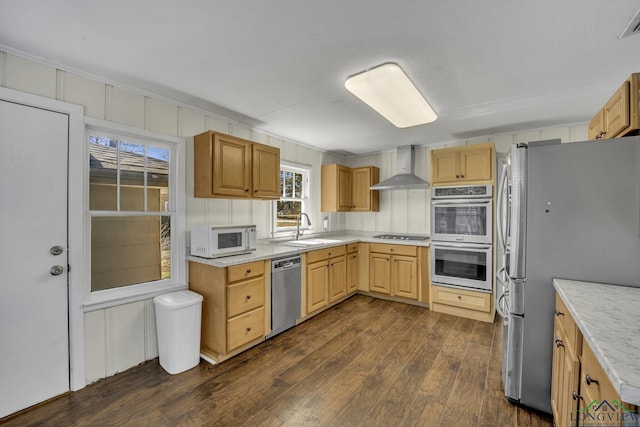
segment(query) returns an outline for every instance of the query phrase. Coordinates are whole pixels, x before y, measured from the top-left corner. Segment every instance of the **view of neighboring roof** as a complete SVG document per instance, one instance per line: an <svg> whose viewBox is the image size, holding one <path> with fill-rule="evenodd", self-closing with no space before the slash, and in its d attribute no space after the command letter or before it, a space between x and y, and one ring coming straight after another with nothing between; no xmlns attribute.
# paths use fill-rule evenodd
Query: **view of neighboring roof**
<svg viewBox="0 0 640 427"><path fill-rule="evenodd" d="M90 169L116 169L118 160L118 151L116 147L93 143L90 146ZM145 159L144 154L127 151L121 149L119 152L120 171L143 172ZM147 173L167 175L169 167L168 161L147 156L146 163Z"/></svg>

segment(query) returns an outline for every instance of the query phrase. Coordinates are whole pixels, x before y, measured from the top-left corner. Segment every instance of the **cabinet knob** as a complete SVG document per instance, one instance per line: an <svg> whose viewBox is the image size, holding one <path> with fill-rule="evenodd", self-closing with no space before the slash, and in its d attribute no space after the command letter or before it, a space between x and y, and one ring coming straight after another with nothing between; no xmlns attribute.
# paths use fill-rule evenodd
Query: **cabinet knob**
<svg viewBox="0 0 640 427"><path fill-rule="evenodd" d="M460 178L464 178L464 175L460 175Z"/></svg>
<svg viewBox="0 0 640 427"><path fill-rule="evenodd" d="M456 175L456 178L460 178L460 175Z"/></svg>
<svg viewBox="0 0 640 427"><path fill-rule="evenodd" d="M564 313L557 310L555 310L555 315L556 317L560 316L564 316Z"/></svg>
<svg viewBox="0 0 640 427"><path fill-rule="evenodd" d="M246 272L246 274L250 274L251 273L251 269L247 269Z"/></svg>
<svg viewBox="0 0 640 427"><path fill-rule="evenodd" d="M458 295L458 299L461 300L462 299L461 295Z"/></svg>
<svg viewBox="0 0 640 427"><path fill-rule="evenodd" d="M330 252L329 251L328 256L331 256L332 253Z"/></svg>
<svg viewBox="0 0 640 427"><path fill-rule="evenodd" d="M248 332L252 331L251 330L251 327L247 327L246 330Z"/></svg>
<svg viewBox="0 0 640 427"><path fill-rule="evenodd" d="M599 384L598 380L592 379L589 374L586 374L585 377L585 381L587 385L591 385L591 383Z"/></svg>
<svg viewBox="0 0 640 427"><path fill-rule="evenodd" d="M245 192L249 193L247 192L251 191L249 189L245 189Z"/></svg>
<svg viewBox="0 0 640 427"><path fill-rule="evenodd" d="M573 393L572 391L572 399L575 400L579 400L577 399L584 400L582 396L577 394L578 393L574 391Z"/></svg>
<svg viewBox="0 0 640 427"><path fill-rule="evenodd" d="M556 337L554 341L555 341L556 347L564 347L563 341L560 339Z"/></svg>
<svg viewBox="0 0 640 427"><path fill-rule="evenodd" d="M247 295L246 298L247 301L251 299L251 295Z"/></svg>

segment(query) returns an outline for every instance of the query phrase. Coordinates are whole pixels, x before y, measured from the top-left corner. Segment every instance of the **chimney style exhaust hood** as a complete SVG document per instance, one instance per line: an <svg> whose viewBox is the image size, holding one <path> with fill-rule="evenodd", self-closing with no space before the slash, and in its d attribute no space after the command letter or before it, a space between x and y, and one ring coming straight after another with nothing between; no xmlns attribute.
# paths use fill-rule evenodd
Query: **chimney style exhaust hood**
<svg viewBox="0 0 640 427"><path fill-rule="evenodd" d="M429 188L429 182L418 177L414 174L415 152L415 147L412 145L403 146L397 147L397 167L395 175L370 187L371 190L413 189Z"/></svg>

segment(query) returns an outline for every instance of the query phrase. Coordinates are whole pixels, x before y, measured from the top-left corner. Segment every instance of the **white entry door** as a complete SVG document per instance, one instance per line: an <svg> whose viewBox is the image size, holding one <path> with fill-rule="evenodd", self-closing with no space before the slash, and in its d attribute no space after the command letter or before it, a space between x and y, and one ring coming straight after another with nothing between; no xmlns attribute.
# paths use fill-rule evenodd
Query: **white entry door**
<svg viewBox="0 0 640 427"><path fill-rule="evenodd" d="M69 390L69 355L67 247L68 243L67 220L67 187L69 115L0 100L0 418L65 392Z"/></svg>

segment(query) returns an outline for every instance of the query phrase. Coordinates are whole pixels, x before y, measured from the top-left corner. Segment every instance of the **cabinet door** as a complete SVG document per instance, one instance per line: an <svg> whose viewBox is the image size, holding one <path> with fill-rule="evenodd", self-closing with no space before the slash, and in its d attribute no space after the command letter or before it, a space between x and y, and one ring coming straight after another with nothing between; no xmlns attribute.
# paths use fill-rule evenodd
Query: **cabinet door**
<svg viewBox="0 0 640 427"><path fill-rule="evenodd" d="M391 270L390 266L391 262L391 256L387 254L375 253L371 253L369 260L369 281L370 283L369 290L386 294L390 294Z"/></svg>
<svg viewBox="0 0 640 427"><path fill-rule="evenodd" d="M357 291L359 284L359 257L358 253L349 253L347 256L346 266L347 274L347 294Z"/></svg>
<svg viewBox="0 0 640 427"><path fill-rule="evenodd" d="M431 181L432 183L456 181L459 174L458 170L459 156L458 151L453 149L431 150Z"/></svg>
<svg viewBox="0 0 640 427"><path fill-rule="evenodd" d="M310 264L307 265L306 283L307 289L307 312L310 313L324 307L328 304L328 293L329 271L329 266L328 261L323 261Z"/></svg>
<svg viewBox="0 0 640 427"><path fill-rule="evenodd" d="M392 275L393 295L413 299L417 299L418 295L417 286L417 260L415 257L399 256L393 256L391 260Z"/></svg>
<svg viewBox="0 0 640 427"><path fill-rule="evenodd" d="M337 173L338 173L338 210L342 211L346 211L350 210L352 205L351 200L351 169L347 167L339 165Z"/></svg>
<svg viewBox="0 0 640 427"><path fill-rule="evenodd" d="M371 190L369 190L371 179L371 170L369 167L353 168L351 177L352 181L352 195L351 193L352 202L351 211L371 211Z"/></svg>
<svg viewBox="0 0 640 427"><path fill-rule="evenodd" d="M616 136L630 125L629 106L629 97L630 85L627 80L614 94L604 106L605 134L605 138L612 138Z"/></svg>
<svg viewBox="0 0 640 427"><path fill-rule="evenodd" d="M604 109L601 109L592 119L589 124L588 129L588 139L593 140L602 138L604 135Z"/></svg>
<svg viewBox="0 0 640 427"><path fill-rule="evenodd" d="M561 414L563 411L562 405L563 401L562 379L564 374L564 348L561 336L559 324L557 320L554 323L554 337L552 357L552 371L551 394L551 402L552 414L555 421L556 425L561 426Z"/></svg>
<svg viewBox="0 0 640 427"><path fill-rule="evenodd" d="M571 349L565 346L563 351L564 355L563 361L564 365L562 371L562 380L560 386L562 403L560 404L561 412L560 410L557 426L568 426L575 425L576 414L578 409L578 398L574 399L573 396L574 393L578 394L579 376L580 363L577 357Z"/></svg>
<svg viewBox="0 0 640 427"><path fill-rule="evenodd" d="M329 260L329 303L332 303L342 298L346 295L346 266L345 255L337 258L333 258Z"/></svg>
<svg viewBox="0 0 640 427"><path fill-rule="evenodd" d="M253 197L258 198L263 198L276 199L280 197L280 149L260 144L253 144L252 155L252 159L253 163L252 170Z"/></svg>
<svg viewBox="0 0 640 427"><path fill-rule="evenodd" d="M213 191L214 195L218 195L250 198L251 176L251 162L252 150L251 143L237 138L221 135L215 135L214 146L213 179Z"/></svg>
<svg viewBox="0 0 640 427"><path fill-rule="evenodd" d="M459 169L459 179L465 181L488 180L492 179L493 161L493 151L490 147L484 146L476 148L470 146L460 150Z"/></svg>

